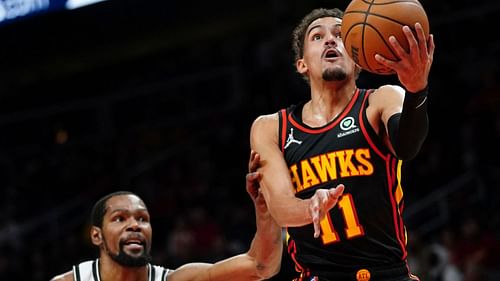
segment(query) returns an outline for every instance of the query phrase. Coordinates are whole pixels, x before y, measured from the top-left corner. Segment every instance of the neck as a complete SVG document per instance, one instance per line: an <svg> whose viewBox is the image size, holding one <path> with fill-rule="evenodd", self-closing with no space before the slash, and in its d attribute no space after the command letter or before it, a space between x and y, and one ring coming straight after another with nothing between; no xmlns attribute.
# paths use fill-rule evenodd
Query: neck
<svg viewBox="0 0 500 281"><path fill-rule="evenodd" d="M134 267L126 267L119 264L114 261L108 257L102 257L98 260L99 262L98 267L99 269L100 281L137 281L148 281L148 266Z"/></svg>
<svg viewBox="0 0 500 281"><path fill-rule="evenodd" d="M340 115L349 103L355 93L356 87L355 83L346 83L339 85L339 82L324 82L317 85L311 84L311 100L305 104L302 114L303 118L303 122L310 126L315 127L326 125Z"/></svg>

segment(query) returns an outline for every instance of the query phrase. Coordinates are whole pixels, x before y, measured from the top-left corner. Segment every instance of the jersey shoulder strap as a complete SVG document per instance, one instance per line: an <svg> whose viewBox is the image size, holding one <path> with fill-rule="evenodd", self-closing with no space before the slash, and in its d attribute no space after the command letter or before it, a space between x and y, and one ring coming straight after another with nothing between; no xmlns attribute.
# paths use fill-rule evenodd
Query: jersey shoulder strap
<svg viewBox="0 0 500 281"><path fill-rule="evenodd" d="M291 105L287 108L284 108L279 111L278 110L279 130L279 139L278 141L281 151L284 152L286 140L287 139L288 121L289 115L299 106L297 105ZM301 105L305 102L302 102L298 105Z"/></svg>
<svg viewBox="0 0 500 281"><path fill-rule="evenodd" d="M149 280L152 281L167 281L168 274L170 271L171 270L158 265L149 265Z"/></svg>
<svg viewBox="0 0 500 281"><path fill-rule="evenodd" d="M76 265L73 266L73 276L75 281L100 281L99 277L98 266L97 258L96 260L85 261Z"/></svg>

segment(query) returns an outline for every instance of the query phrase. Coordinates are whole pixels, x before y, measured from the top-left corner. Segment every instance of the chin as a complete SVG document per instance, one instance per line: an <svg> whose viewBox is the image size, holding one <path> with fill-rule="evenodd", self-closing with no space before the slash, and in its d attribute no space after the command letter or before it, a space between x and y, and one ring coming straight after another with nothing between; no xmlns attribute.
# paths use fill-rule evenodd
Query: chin
<svg viewBox="0 0 500 281"><path fill-rule="evenodd" d="M336 68L325 69L327 70L323 71L322 76L323 80L328 81L342 81L346 79L347 78L347 74L345 70L340 68Z"/></svg>

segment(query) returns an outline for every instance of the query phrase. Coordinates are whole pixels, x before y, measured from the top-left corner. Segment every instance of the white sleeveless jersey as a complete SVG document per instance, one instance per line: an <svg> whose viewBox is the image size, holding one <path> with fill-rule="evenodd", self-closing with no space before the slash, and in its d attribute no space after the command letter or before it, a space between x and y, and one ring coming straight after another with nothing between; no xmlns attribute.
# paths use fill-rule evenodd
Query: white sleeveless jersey
<svg viewBox="0 0 500 281"><path fill-rule="evenodd" d="M77 265L73 266L73 276L75 281L101 281L100 277L99 264L98 259L92 260L83 262ZM161 266L148 264L148 281L167 281L167 276L170 270Z"/></svg>

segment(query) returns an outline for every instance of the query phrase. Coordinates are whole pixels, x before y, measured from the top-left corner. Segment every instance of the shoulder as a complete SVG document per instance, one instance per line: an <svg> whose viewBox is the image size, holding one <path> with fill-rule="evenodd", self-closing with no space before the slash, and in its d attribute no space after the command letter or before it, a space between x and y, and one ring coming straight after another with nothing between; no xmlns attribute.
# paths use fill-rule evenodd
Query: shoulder
<svg viewBox="0 0 500 281"><path fill-rule="evenodd" d="M279 114L278 112L270 114L258 116L254 121L252 125L252 134L256 131L266 130L271 130L278 127L277 126L279 121Z"/></svg>
<svg viewBox="0 0 500 281"><path fill-rule="evenodd" d="M258 116L254 121L254 123L270 122L277 121L279 116L279 112L274 112L276 113L262 115Z"/></svg>
<svg viewBox="0 0 500 281"><path fill-rule="evenodd" d="M73 275L73 271L72 270L67 272L56 276L51 279L50 281L74 281Z"/></svg>
<svg viewBox="0 0 500 281"><path fill-rule="evenodd" d="M405 93L405 91L401 86L397 85L391 85L387 84L387 85L380 86L380 87L376 89L371 93L371 97L398 96L403 97Z"/></svg>
<svg viewBox="0 0 500 281"><path fill-rule="evenodd" d="M74 271L75 269L79 276L82 280L87 280L85 276L91 276L92 272L92 267L95 262L97 262L97 260L89 260L80 263L74 266L73 265L73 269L65 273L56 276L49 281L74 281Z"/></svg>
<svg viewBox="0 0 500 281"><path fill-rule="evenodd" d="M401 86L395 85L383 85L373 91L372 92L369 97L369 106L373 108L373 107L380 108L384 108L396 106L401 107L404 99L405 91Z"/></svg>

